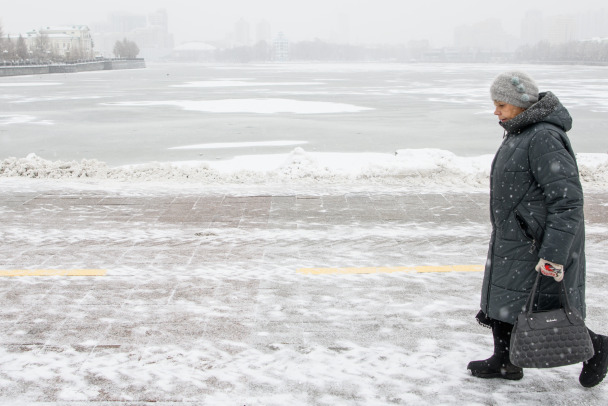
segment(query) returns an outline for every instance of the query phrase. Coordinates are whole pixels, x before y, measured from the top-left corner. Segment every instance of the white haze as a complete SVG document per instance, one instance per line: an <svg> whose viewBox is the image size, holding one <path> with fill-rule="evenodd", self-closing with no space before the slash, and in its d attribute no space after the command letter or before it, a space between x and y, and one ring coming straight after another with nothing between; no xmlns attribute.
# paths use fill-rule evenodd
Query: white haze
<svg viewBox="0 0 608 406"><path fill-rule="evenodd" d="M575 2L543 0L511 0L507 2L487 2L472 0L449 1L441 0L414 1L408 0L318 0L296 1L272 0L234 0L193 2L189 0L147 0L125 1L112 0L89 2L70 0L54 0L52 4L45 1L23 2L4 2L0 18L5 33L20 34L46 25L85 24L106 21L109 13L119 11L146 15L159 9L166 9L169 17L169 31L175 35L176 44L187 41L222 39L233 29L235 22L242 18L248 21L254 32L256 24L263 20L270 24L274 33L284 31L292 41L319 39L331 39L337 30L347 30L349 41L353 43L406 43L410 40L429 39L432 46L451 46L454 28L489 19L499 19L505 31L514 36L519 36L522 18L529 9L538 9L549 15L574 14L606 8L604 0L583 0Z"/></svg>

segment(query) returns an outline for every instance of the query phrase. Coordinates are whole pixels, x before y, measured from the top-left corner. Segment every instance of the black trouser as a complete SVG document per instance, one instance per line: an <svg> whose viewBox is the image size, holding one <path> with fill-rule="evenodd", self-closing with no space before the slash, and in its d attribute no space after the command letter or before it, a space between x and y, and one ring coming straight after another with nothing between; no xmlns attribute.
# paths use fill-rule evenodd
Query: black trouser
<svg viewBox="0 0 608 406"><path fill-rule="evenodd" d="M509 359L509 349L510 345L511 333L513 329L513 324L508 323L497 320L493 320L492 326L491 327L494 339L494 355L498 357L502 363L510 362Z"/></svg>

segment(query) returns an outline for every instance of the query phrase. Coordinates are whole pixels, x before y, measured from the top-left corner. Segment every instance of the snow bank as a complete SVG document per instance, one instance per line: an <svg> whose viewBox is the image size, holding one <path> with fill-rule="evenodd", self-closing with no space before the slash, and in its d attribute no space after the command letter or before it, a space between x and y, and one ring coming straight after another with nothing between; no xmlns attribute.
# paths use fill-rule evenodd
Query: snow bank
<svg viewBox="0 0 608 406"><path fill-rule="evenodd" d="M298 147L288 154L238 156L230 160L214 161L155 162L145 164L111 167L97 160L67 161L48 161L32 153L25 158L9 158L0 162L0 177L11 177L53 179L104 179L128 182L198 183L219 185L240 184L308 184L312 183L329 184L380 184L419 187L439 186L451 189L487 189L492 155L473 157L460 157L448 151L433 149L400 150L393 154L369 153L310 153ZM578 161L582 180L586 189L605 189L608 185L608 154L578 154Z"/></svg>

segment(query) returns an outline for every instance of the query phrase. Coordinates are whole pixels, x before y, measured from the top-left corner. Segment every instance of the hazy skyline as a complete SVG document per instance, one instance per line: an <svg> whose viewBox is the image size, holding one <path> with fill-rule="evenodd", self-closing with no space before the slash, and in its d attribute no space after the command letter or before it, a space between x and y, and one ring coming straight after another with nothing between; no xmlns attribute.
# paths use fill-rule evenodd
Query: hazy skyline
<svg viewBox="0 0 608 406"><path fill-rule="evenodd" d="M5 33L18 34L47 25L80 24L90 25L94 23L106 21L110 12L123 12L147 14L163 8L167 11L169 20L169 32L175 35L176 44L193 40L205 41L222 39L233 29L235 22L242 18L249 22L254 36L255 25L263 19L271 24L273 35L282 30L292 41L333 38L341 20L343 27L347 21L349 41L355 43L404 43L410 40L429 39L432 46L448 46L452 44L454 31L456 27L494 18L501 20L503 28L510 34L519 37L522 18L529 9L542 10L546 15L573 14L605 8L605 0L580 0L576 2L541 0L532 1L514 0L507 2L488 2L473 0L450 2L443 0L429 0L425 2L401 0L309 0L305 2L290 2L282 0L259 0L254 2L242 0L225 0L221 3L208 1L194 3L183 0L169 0L123 1L109 0L94 3L71 0L55 0L50 8L48 2L14 2L4 5L0 20ZM31 4L40 3L40 8Z"/></svg>

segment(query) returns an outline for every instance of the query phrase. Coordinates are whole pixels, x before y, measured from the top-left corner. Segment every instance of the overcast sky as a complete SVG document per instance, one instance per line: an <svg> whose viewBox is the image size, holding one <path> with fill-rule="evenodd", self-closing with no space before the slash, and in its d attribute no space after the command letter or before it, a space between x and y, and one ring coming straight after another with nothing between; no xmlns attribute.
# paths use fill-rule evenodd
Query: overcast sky
<svg viewBox="0 0 608 406"><path fill-rule="evenodd" d="M318 38L323 39L332 39L332 33L338 31L339 21L348 21L350 41L358 43L373 42L404 43L411 39L429 39L433 46L451 46L454 28L491 18L501 18L504 29L519 37L521 19L528 9L538 9L549 15L576 13L589 10L607 9L605 0L509 0L505 1L469 0L214 0L203 0L196 2L189 0L50 0L34 1L20 0L3 2L0 12L0 22L5 32L16 34L47 25L80 24L88 25L106 20L111 11L120 11L147 14L161 8L166 9L169 16L169 31L175 35L176 44L191 40L209 40L222 39L232 30L236 21L243 18L251 24L253 36L255 25L262 20L269 21L274 35L282 30L290 40L295 41Z"/></svg>

